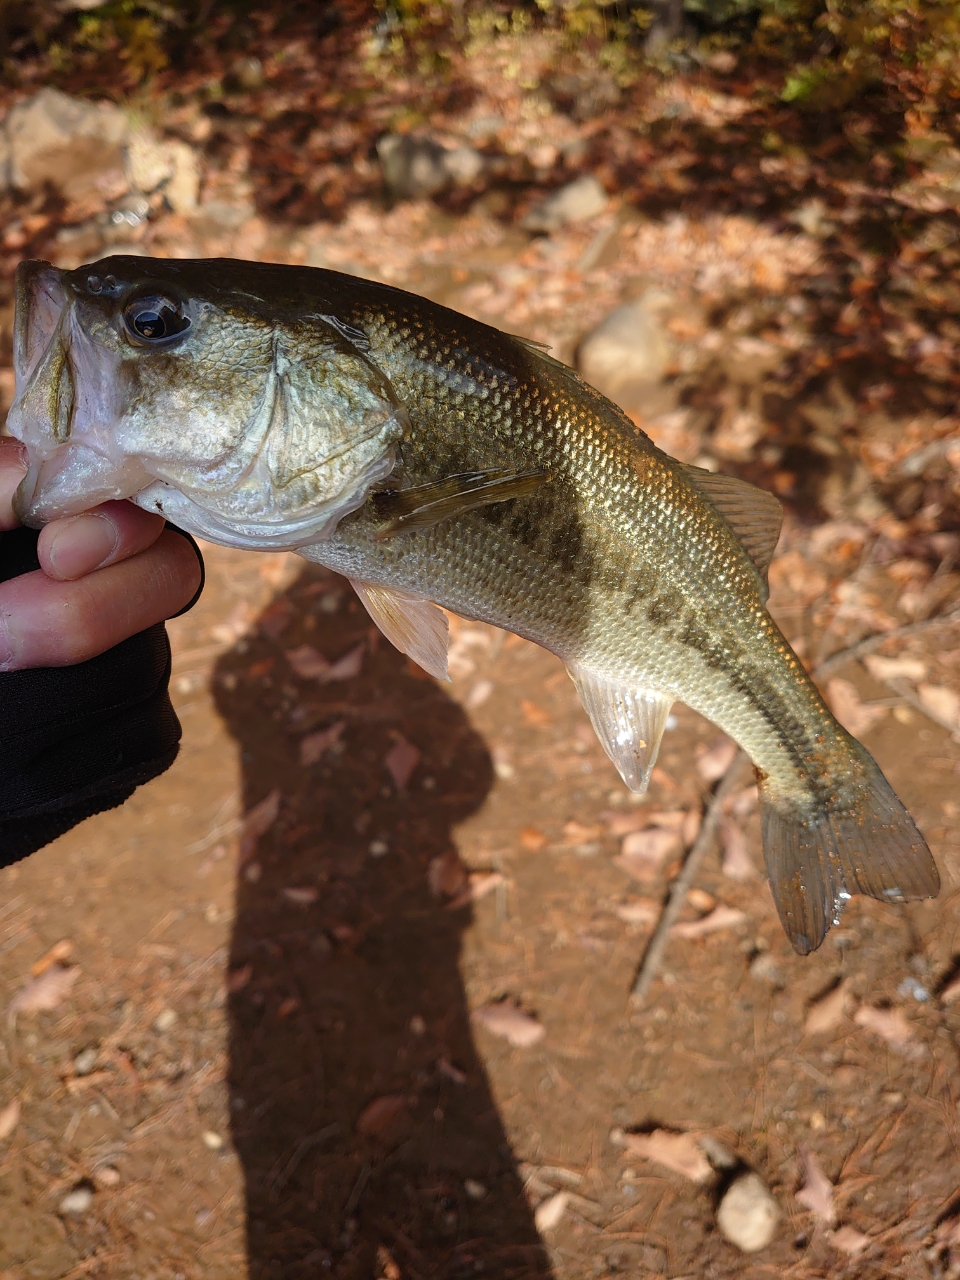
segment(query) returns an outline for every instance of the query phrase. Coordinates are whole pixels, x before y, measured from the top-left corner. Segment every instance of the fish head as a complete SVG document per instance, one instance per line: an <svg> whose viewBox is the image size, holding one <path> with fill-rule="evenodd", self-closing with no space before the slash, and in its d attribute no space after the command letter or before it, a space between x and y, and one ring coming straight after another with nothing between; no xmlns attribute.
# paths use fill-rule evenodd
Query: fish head
<svg viewBox="0 0 960 1280"><path fill-rule="evenodd" d="M21 264L16 275L15 394L7 429L27 446L29 469L15 500L19 518L33 528L109 499L127 498L197 534L228 545L270 549L301 547L330 536L341 518L362 505L372 488L392 472L407 418L389 382L349 332L305 304L272 307L262 267L232 263L224 284L217 284L217 262L186 262L118 256L67 272L38 261Z"/></svg>

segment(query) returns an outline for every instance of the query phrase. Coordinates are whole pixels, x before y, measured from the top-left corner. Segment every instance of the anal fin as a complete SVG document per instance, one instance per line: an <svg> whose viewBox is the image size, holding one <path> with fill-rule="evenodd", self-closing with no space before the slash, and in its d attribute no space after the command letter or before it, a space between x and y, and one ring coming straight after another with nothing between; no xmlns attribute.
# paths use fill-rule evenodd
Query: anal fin
<svg viewBox="0 0 960 1280"><path fill-rule="evenodd" d="M435 604L394 589L350 579L351 584L373 620L384 635L397 649L406 654L429 674L440 680L449 680L447 659L449 626L446 616Z"/></svg>
<svg viewBox="0 0 960 1280"><path fill-rule="evenodd" d="M568 669L586 711L604 749L620 773L626 785L634 792L643 792L647 789L673 700L653 691L642 690L576 665L570 665Z"/></svg>

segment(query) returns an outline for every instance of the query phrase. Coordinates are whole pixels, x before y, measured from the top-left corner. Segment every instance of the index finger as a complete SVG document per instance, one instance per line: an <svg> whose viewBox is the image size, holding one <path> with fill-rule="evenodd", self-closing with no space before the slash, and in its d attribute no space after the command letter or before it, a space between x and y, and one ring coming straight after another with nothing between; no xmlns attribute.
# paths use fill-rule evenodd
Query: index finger
<svg viewBox="0 0 960 1280"><path fill-rule="evenodd" d="M13 512L13 499L15 492L27 470L26 453L20 442L11 438L0 438L0 532L18 527L19 523Z"/></svg>

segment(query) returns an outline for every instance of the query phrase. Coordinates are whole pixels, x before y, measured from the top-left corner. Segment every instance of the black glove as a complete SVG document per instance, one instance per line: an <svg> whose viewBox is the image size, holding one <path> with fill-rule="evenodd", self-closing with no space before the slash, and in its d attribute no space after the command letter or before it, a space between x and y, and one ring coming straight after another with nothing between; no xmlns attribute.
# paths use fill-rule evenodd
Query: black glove
<svg viewBox="0 0 960 1280"><path fill-rule="evenodd" d="M75 665L0 673L0 867L15 862L45 845L91 815L120 805L142 784L164 772L176 759L182 730L167 693L172 659L165 624L158 623L94 658ZM37 531L24 528L0 535L0 582L37 569ZM184 533L194 547L201 565L201 586L183 612L193 606L202 589L203 561L196 543Z"/></svg>

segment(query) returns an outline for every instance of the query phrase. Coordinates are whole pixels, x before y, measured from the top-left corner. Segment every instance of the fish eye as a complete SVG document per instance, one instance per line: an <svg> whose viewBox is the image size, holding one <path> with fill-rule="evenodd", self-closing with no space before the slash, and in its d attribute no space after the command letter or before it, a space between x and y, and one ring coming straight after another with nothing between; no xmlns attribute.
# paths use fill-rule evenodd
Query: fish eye
<svg viewBox="0 0 960 1280"><path fill-rule="evenodd" d="M123 321L130 335L142 343L159 343L183 333L190 325L190 319L183 314L183 306L178 300L158 294L142 295L128 303L123 312Z"/></svg>

